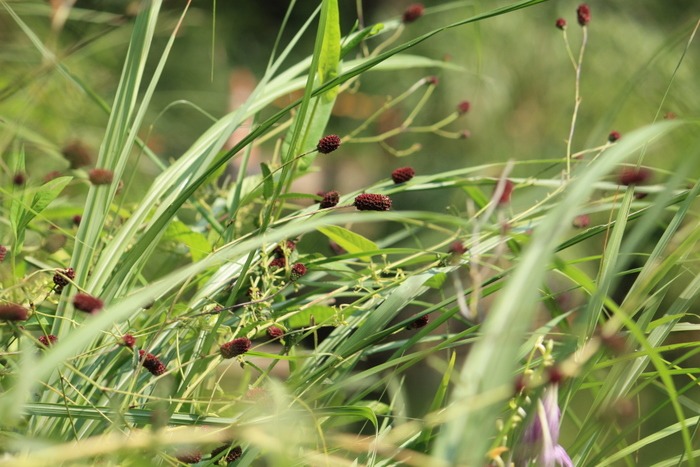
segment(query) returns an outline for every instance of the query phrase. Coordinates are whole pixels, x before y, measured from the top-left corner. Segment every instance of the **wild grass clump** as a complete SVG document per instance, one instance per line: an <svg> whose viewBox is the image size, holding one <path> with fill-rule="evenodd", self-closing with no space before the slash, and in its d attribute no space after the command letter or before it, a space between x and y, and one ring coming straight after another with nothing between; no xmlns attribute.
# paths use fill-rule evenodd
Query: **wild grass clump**
<svg viewBox="0 0 700 467"><path fill-rule="evenodd" d="M676 119L669 103L695 99L673 81L689 81L683 67L699 66L690 55L699 23L677 25L678 34L660 48L660 69L668 74L650 84L641 79L657 59L622 77L613 106L588 105L591 86L612 87L588 68L606 57L600 38L615 11L594 5L536 6L544 0L527 0L483 11L464 1L431 6L407 2L403 11L357 1L350 13L338 0L324 0L299 20L300 2L290 2L262 65L251 52L249 69L262 69L244 93L235 79L223 94L218 87L222 14L229 6L173 5L156 0L131 3L125 11L101 11L79 2L2 2L8 44L33 52L12 69L12 49L5 55L0 176L0 466L47 465L414 465L693 465L697 454L697 320L694 303L700 291L695 262L700 231L695 210L700 140L694 115ZM496 21L540 35L552 57L531 52L527 67L517 67L518 51L483 42L484 70L459 57L439 56L435 45L448 47L475 22L485 29ZM492 54L526 75L539 72L537 61L567 72L552 93L570 96L551 109L537 91L505 105L499 75L485 76ZM168 87L182 77L170 69L184 61L194 75L206 71L202 85L218 98ZM614 117L640 92L655 110ZM195 30L211 38L210 56L185 50L200 39ZM544 76L518 83L535 90ZM528 131L527 142L510 141L521 131Z"/></svg>

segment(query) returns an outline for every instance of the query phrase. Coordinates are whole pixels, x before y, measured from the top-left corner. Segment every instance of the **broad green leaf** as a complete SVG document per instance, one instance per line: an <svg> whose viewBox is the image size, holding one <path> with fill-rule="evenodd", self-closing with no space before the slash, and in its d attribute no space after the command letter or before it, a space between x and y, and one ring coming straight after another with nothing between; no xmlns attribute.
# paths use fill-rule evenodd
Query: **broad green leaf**
<svg viewBox="0 0 700 467"><path fill-rule="evenodd" d="M318 71L319 83L323 84L337 77L341 51L341 47L340 42L341 38L340 31L338 6L337 0L328 0L323 3L321 14L321 20L325 26L319 59ZM323 98L332 102L337 94L337 86L324 94Z"/></svg>
<svg viewBox="0 0 700 467"><path fill-rule="evenodd" d="M329 407L324 407L315 411L315 416L325 416L329 417L329 425L334 426L342 425L362 420L367 420L371 422L376 429L378 424L374 408L384 410L379 402L375 402L375 406L361 406L357 405L353 406Z"/></svg>
<svg viewBox="0 0 700 467"><path fill-rule="evenodd" d="M424 284L426 286L435 289L440 289L444 283L447 277L445 273L439 273L427 280Z"/></svg>
<svg viewBox="0 0 700 467"><path fill-rule="evenodd" d="M318 325L326 323L338 316L339 312L336 308L322 305L314 305L295 314L286 321L289 328L297 329L310 326L312 323Z"/></svg>
<svg viewBox="0 0 700 467"><path fill-rule="evenodd" d="M185 224L180 221L173 221L167 228L163 239L182 243L187 246L191 254L194 263L206 257L212 251L212 247L205 235L193 231Z"/></svg>
<svg viewBox="0 0 700 467"><path fill-rule="evenodd" d="M354 254L380 250L379 247L373 242L360 235L338 226L328 226L319 228L318 231L330 239L335 242L349 253ZM370 256L363 256L362 258L365 262L370 260Z"/></svg>
<svg viewBox="0 0 700 467"><path fill-rule="evenodd" d="M266 200L273 196L274 190L274 182L271 171L269 167L266 163L261 163L260 165L263 178L263 195Z"/></svg>
<svg viewBox="0 0 700 467"><path fill-rule="evenodd" d="M73 178L65 176L54 179L37 188L30 204L30 209L25 210L18 227L23 230L28 225L30 221L44 210L62 191Z"/></svg>

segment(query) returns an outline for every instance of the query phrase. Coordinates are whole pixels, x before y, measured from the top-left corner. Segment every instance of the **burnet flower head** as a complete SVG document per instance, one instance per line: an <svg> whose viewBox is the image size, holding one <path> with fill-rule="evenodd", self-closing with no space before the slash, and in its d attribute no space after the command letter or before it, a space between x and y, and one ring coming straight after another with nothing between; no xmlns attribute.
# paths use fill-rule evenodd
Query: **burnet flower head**
<svg viewBox="0 0 700 467"><path fill-rule="evenodd" d="M558 384L549 384L545 389L540 399L536 402L534 416L525 430L518 451L519 460L523 462L536 461L538 466L547 467L561 466L566 467L573 467L573 462L563 447L558 444L560 431L561 413L558 403Z"/></svg>

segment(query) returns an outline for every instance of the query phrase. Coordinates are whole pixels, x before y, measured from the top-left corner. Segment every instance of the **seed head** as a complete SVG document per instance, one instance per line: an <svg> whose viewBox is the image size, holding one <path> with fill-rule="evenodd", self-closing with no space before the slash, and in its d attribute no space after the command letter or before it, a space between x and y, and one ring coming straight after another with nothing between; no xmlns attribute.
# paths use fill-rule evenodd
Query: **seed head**
<svg viewBox="0 0 700 467"><path fill-rule="evenodd" d="M307 273L307 269L305 265L301 263L296 263L292 266L291 270L290 279L292 281L296 281Z"/></svg>
<svg viewBox="0 0 700 467"><path fill-rule="evenodd" d="M89 170L88 174L90 182L94 185L108 185L112 183L114 175L113 172L107 169L96 168Z"/></svg>
<svg viewBox="0 0 700 467"><path fill-rule="evenodd" d="M183 463L188 464L195 464L201 461L202 457L202 452L195 450L190 451L186 451L181 453L176 456L177 460Z"/></svg>
<svg viewBox="0 0 700 467"><path fill-rule="evenodd" d="M271 326L267 328L266 332L267 334L270 339L278 339L283 337L285 333L282 329L276 326Z"/></svg>
<svg viewBox="0 0 700 467"><path fill-rule="evenodd" d="M449 250L448 250L451 254L460 256L466 253L467 249L461 241L455 241L450 245Z"/></svg>
<svg viewBox="0 0 700 467"><path fill-rule="evenodd" d="M424 7L422 3L417 3L409 6L404 12L402 18L403 23L409 23L413 22L419 18L424 15Z"/></svg>
<svg viewBox="0 0 700 467"><path fill-rule="evenodd" d="M77 140L66 145L62 150L62 156L69 161L71 169L75 169L92 164L92 158L87 147Z"/></svg>
<svg viewBox="0 0 700 467"><path fill-rule="evenodd" d="M608 136L608 141L612 143L617 141L621 138L621 134L617 131L612 131Z"/></svg>
<svg viewBox="0 0 700 467"><path fill-rule="evenodd" d="M439 84L439 78L436 76L432 75L425 78L425 84L429 85L436 86Z"/></svg>
<svg viewBox="0 0 700 467"><path fill-rule="evenodd" d="M409 167L403 167L395 169L391 174L391 177L395 184L405 183L410 180L415 176L415 172L413 168Z"/></svg>
<svg viewBox="0 0 700 467"><path fill-rule="evenodd" d="M68 268L60 270L62 269L57 270L53 277L53 281L56 287L61 289L66 286L70 283L69 281L75 279L75 272L73 268Z"/></svg>
<svg viewBox="0 0 700 467"><path fill-rule="evenodd" d="M567 23L565 19L563 18L558 18L555 24L557 28L561 30L565 30L567 25Z"/></svg>
<svg viewBox="0 0 700 467"><path fill-rule="evenodd" d="M130 334L126 334L122 336L122 342L124 346L131 348L133 348L135 344L136 340L134 336Z"/></svg>
<svg viewBox="0 0 700 467"><path fill-rule="evenodd" d="M284 257L277 257L271 261L269 266L272 268L284 268L286 265L286 258Z"/></svg>
<svg viewBox="0 0 700 467"><path fill-rule="evenodd" d="M323 194L323 198L320 202L320 208L322 209L329 208L333 207L337 205L339 201L339 193L336 191L330 191Z"/></svg>
<svg viewBox="0 0 700 467"><path fill-rule="evenodd" d="M498 200L498 206L503 205L509 203L511 199L511 195L513 191L514 187L514 183L510 180L506 179L503 186L503 190Z"/></svg>
<svg viewBox="0 0 700 467"><path fill-rule="evenodd" d="M560 368L556 366L554 366L548 369L548 375L549 383L554 384L558 384L563 381L567 376L562 372Z"/></svg>
<svg viewBox="0 0 700 467"><path fill-rule="evenodd" d="M355 198L354 205L359 211L387 211L391 209L392 203L391 199L387 196L380 194L373 194L365 193L359 195Z"/></svg>
<svg viewBox="0 0 700 467"><path fill-rule="evenodd" d="M244 337L240 337L242 338L237 338L220 346L220 353L223 358L228 359L241 355L247 352L252 347L252 343L249 338Z"/></svg>
<svg viewBox="0 0 700 467"><path fill-rule="evenodd" d="M233 462L242 456L242 450L240 446L236 446L232 448L230 444L226 444L215 449L211 453L211 457L214 458L220 454L225 451L230 450L226 456L225 459L227 463Z"/></svg>
<svg viewBox="0 0 700 467"><path fill-rule="evenodd" d="M281 244L276 246L273 250L273 255L277 258L284 258L286 253L290 253L296 249L296 242L289 240L284 241L284 246ZM286 252L284 251L286 246Z"/></svg>
<svg viewBox="0 0 700 467"><path fill-rule="evenodd" d="M19 304L11 303L0 305L0 321L23 321L28 320L29 310Z"/></svg>
<svg viewBox="0 0 700 467"><path fill-rule="evenodd" d="M44 183L47 183L63 175L58 171L51 171L45 175L43 179Z"/></svg>
<svg viewBox="0 0 700 467"><path fill-rule="evenodd" d="M471 104L469 103L471 102L464 100L466 101L461 101L457 106L457 110L458 114L462 115L467 113L470 109Z"/></svg>
<svg viewBox="0 0 700 467"><path fill-rule="evenodd" d="M139 357L142 361L143 368L146 368L149 372L155 376L159 376L165 373L167 370L166 366L154 355L143 350L139 350Z"/></svg>
<svg viewBox="0 0 700 467"><path fill-rule="evenodd" d="M578 22L581 26L585 26L589 24L591 18L590 9L586 3L580 5L577 9L577 18Z"/></svg>
<svg viewBox="0 0 700 467"><path fill-rule="evenodd" d="M3 262L6 256L7 252L8 251L6 247L2 245L0 245L0 262Z"/></svg>
<svg viewBox="0 0 700 467"><path fill-rule="evenodd" d="M25 173L21 172L18 172L14 174L13 179L13 184L17 186L25 185L26 181L26 177Z"/></svg>
<svg viewBox="0 0 700 467"><path fill-rule="evenodd" d="M45 347L49 347L56 343L58 339L57 336L50 334L52 335L45 335L39 336L38 341Z"/></svg>
<svg viewBox="0 0 700 467"><path fill-rule="evenodd" d="M630 185L642 184L646 182L650 179L652 174L650 170L643 167L624 167L620 172L618 176L618 184L627 186Z"/></svg>
<svg viewBox="0 0 700 467"><path fill-rule="evenodd" d="M73 223L75 226L79 226L82 220L82 216L80 215L74 215L72 219Z"/></svg>
<svg viewBox="0 0 700 467"><path fill-rule="evenodd" d="M81 311L88 313L93 314L102 309L104 305L102 301L98 298L94 297L84 293L79 293L73 297L73 304L75 308Z"/></svg>
<svg viewBox="0 0 700 467"><path fill-rule="evenodd" d="M322 154L327 154L332 152L338 149L341 143L340 137L334 134L330 134L320 139L317 145L317 151Z"/></svg>
<svg viewBox="0 0 700 467"><path fill-rule="evenodd" d="M333 241L329 241L329 248L337 255L342 255L347 253L348 252L337 243Z"/></svg>
<svg viewBox="0 0 700 467"><path fill-rule="evenodd" d="M676 114L674 112L670 111L669 111L665 113L663 118L669 120L673 120L677 118Z"/></svg>
<svg viewBox="0 0 700 467"><path fill-rule="evenodd" d="M572 222L573 227L578 228L587 228L590 224L590 219L589 215L583 214L576 216Z"/></svg>
<svg viewBox="0 0 700 467"><path fill-rule="evenodd" d="M429 315L426 314L416 319L407 325L406 329L408 330L412 330L419 329L427 325L429 321Z"/></svg>

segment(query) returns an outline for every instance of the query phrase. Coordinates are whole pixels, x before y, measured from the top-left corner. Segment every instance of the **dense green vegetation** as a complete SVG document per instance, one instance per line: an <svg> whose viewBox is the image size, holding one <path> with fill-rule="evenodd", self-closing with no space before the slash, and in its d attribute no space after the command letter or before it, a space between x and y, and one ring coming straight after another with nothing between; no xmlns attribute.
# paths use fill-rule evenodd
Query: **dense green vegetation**
<svg viewBox="0 0 700 467"><path fill-rule="evenodd" d="M0 1L4 47L0 85L0 465L321 465L325 466L692 465L700 455L699 422L697 272L699 168L697 18L691 6L643 1L622 5L536 0L514 2L318 2Z"/></svg>

